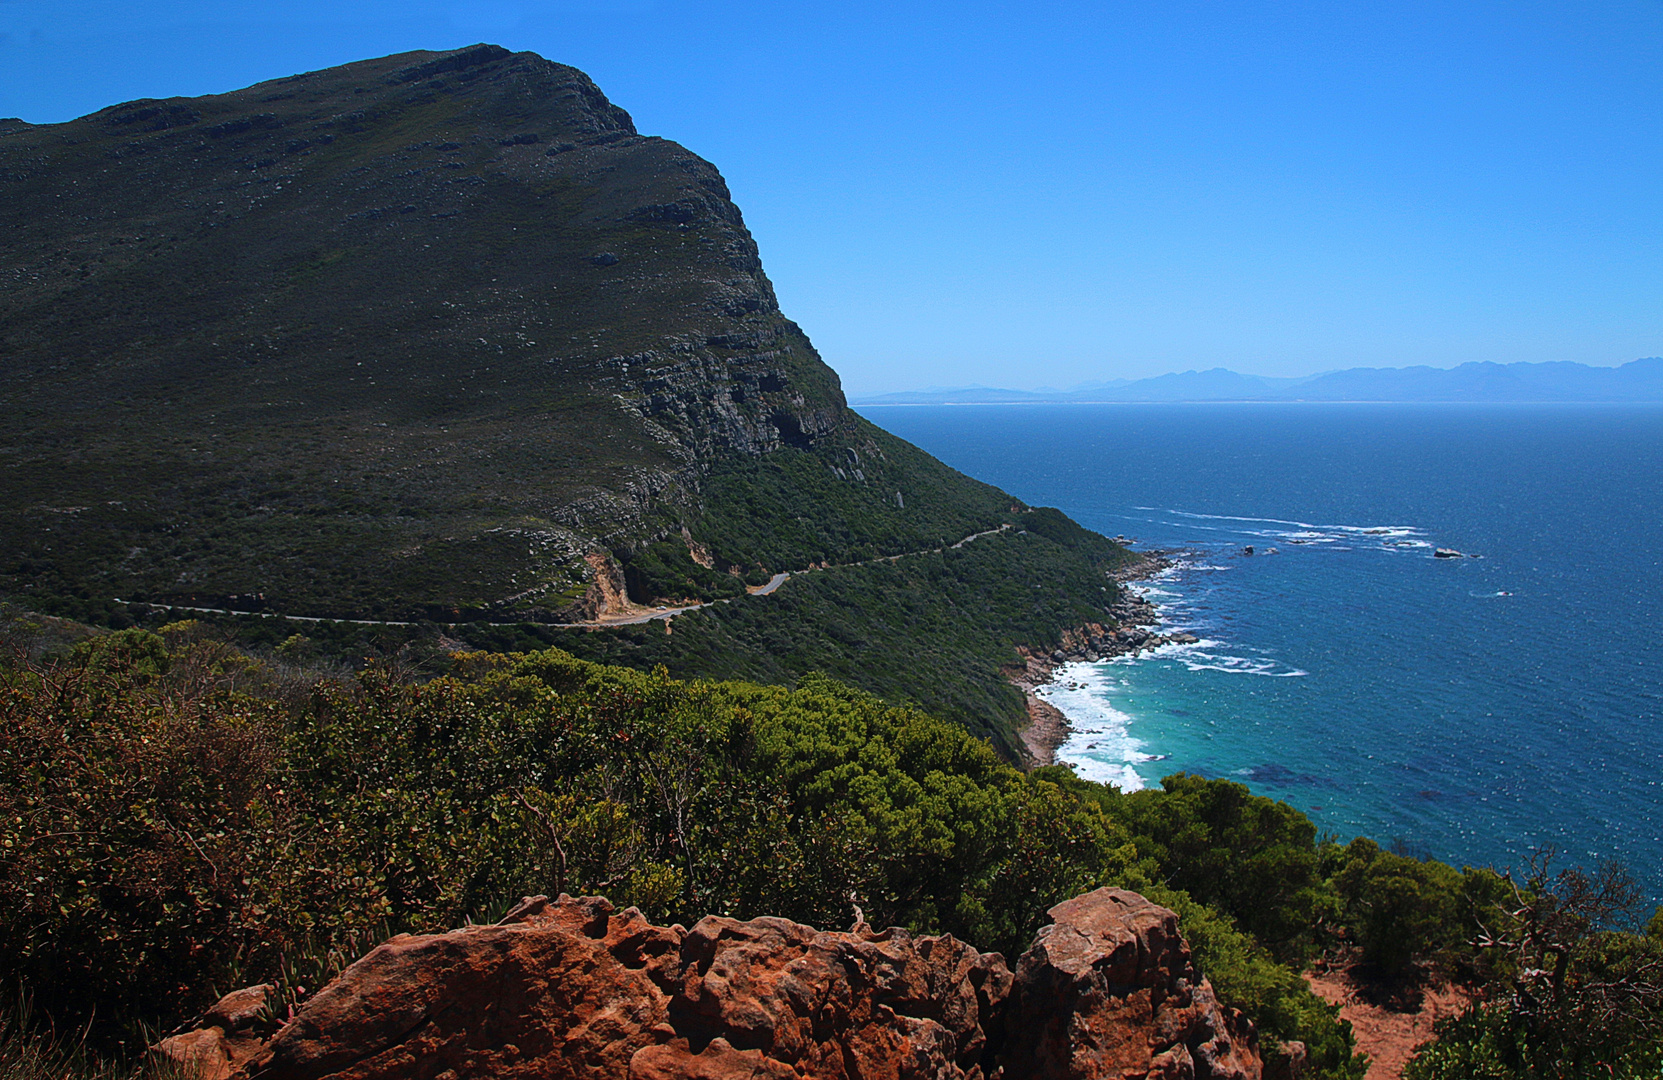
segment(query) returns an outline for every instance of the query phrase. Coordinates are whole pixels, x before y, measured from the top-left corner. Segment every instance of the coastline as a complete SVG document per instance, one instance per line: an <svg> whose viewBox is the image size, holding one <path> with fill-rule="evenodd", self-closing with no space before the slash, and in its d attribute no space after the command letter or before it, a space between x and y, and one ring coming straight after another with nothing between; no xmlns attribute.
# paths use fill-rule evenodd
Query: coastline
<svg viewBox="0 0 1663 1080"><path fill-rule="evenodd" d="M1158 634L1146 629L1160 622L1156 605L1140 596L1125 594L1110 608L1111 626L1093 622L1063 632L1061 644L1047 652L1024 646L1016 647L1023 666L1006 669L1007 681L1024 693L1029 722L1018 732L1033 768L1057 764L1055 754L1074 732L1066 715L1035 692L1051 681L1058 669L1069 662L1093 662L1124 655L1135 655L1169 644L1194 642L1196 638L1188 633ZM1142 560L1111 574L1117 584L1152 578L1173 566L1175 551L1141 552Z"/></svg>

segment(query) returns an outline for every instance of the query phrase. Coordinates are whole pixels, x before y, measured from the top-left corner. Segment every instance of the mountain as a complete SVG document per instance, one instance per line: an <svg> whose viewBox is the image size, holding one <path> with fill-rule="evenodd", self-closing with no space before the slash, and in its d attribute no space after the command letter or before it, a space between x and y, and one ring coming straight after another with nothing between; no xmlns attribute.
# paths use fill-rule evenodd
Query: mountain
<svg viewBox="0 0 1663 1080"><path fill-rule="evenodd" d="M1663 401L1663 357L1636 360L1615 368L1599 368L1570 362L1497 364L1493 363L1468 363L1449 370L1420 367L1396 369L1352 369L1316 376L1283 393L1284 397L1305 400L1358 400L1508 402L1593 401Z"/></svg>
<svg viewBox="0 0 1663 1080"><path fill-rule="evenodd" d="M997 675L1019 640L1039 644L1107 610L1102 567L1131 556L1057 517L1028 529L1029 509L880 430L847 408L838 378L779 307L751 236L717 168L671 141L646 135L581 72L534 55L482 44L457 51L390 56L202 98L132 101L56 126L0 120L0 410L0 595L32 609L116 624L174 605L370 621L463 623L500 646L549 643L627 663L786 681L811 668L834 669L868 689L918 700L1009 741L1022 701ZM634 630L558 632L554 626L657 601L743 600ZM828 571L753 602L744 593L775 573L911 553L911 562ZM989 601L974 582L1026 581L1039 574L1046 594ZM954 542L1016 525L962 550Z"/></svg>
<svg viewBox="0 0 1663 1080"><path fill-rule="evenodd" d="M1147 379L1089 383L1066 390L1032 392L985 388L941 388L866 396L857 405L985 403L1199 402L1210 401L1533 402L1610 402L1663 401L1663 358L1645 358L1609 369L1568 362L1498 364L1479 361L1444 370L1428 367L1347 369L1301 378L1279 378L1239 374L1224 368L1168 374Z"/></svg>

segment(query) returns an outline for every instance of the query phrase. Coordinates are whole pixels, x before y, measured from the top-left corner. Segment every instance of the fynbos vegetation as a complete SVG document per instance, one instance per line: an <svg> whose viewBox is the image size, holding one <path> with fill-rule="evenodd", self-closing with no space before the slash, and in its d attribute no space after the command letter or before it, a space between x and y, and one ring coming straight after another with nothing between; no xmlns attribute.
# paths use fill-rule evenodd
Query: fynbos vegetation
<svg viewBox="0 0 1663 1080"><path fill-rule="evenodd" d="M1423 1076L1451 1076L1481 1060L1499 1076L1530 1076L1544 1053L1594 1066L1655 1061L1654 939L1600 928L1627 897L1618 879L1536 876L1524 882L1321 839L1300 813L1227 782L1173 776L1161 790L1124 794L1053 768L1022 774L961 728L814 676L789 689L734 682L694 682L580 661L563 652L457 655L451 676L415 684L382 667L301 689L258 661L182 625L89 638L57 660L13 659L0 700L1 939L5 968L62 1030L86 1023L104 1049L191 1016L217 988L273 980L294 1001L389 931L438 929L496 917L519 896L536 892L604 893L663 922L771 913L822 926L847 925L857 904L871 922L953 933L982 948L1021 952L1051 905L1101 884L1130 886L1173 908L1221 999L1253 1017L1271 1054L1283 1040L1304 1042L1317 1076L1361 1076L1348 1030L1297 974L1318 953L1351 944L1408 979L1432 965L1476 984L1485 994L1421 1066Z"/></svg>

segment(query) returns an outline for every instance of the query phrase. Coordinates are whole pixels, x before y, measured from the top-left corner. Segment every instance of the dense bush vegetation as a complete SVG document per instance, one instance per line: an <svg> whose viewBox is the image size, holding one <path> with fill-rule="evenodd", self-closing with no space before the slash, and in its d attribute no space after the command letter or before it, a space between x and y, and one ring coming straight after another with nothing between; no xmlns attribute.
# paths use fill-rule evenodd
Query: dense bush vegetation
<svg viewBox="0 0 1663 1080"><path fill-rule="evenodd" d="M1021 695L1004 681L999 668L1016 661L1015 643L1054 648L1064 629L1107 618L1105 609L1120 594L1104 572L1133 557L1122 548L1082 529L1052 509L1016 514L1012 528L943 550L798 574L769 597L715 606L677 616L669 635L661 622L594 632L532 626L464 627L454 631L477 645L499 651L556 646L593 661L644 668L662 664L675 676L788 683L818 671L892 701L907 701L990 740L1011 761L1020 756L1015 731L1027 717Z"/></svg>
<svg viewBox="0 0 1663 1080"><path fill-rule="evenodd" d="M997 526L1022 505L998 489L965 476L908 443L851 413L846 427L835 436L819 439L812 449L786 447L765 455L726 453L718 456L702 485L703 512L693 526L694 535L720 557L736 565L792 570L818 562L841 564L953 543L972 533Z"/></svg>
<svg viewBox="0 0 1663 1080"><path fill-rule="evenodd" d="M623 567L628 594L638 601L648 603L659 600L714 599L744 595L746 583L737 575L720 572L695 562L686 543L661 540L645 547L634 555Z"/></svg>
<svg viewBox="0 0 1663 1080"><path fill-rule="evenodd" d="M1639 891L1627 873L1615 864L1604 864L1591 874L1576 868L1552 870L1553 853L1544 851L1527 863L1520 881L1492 878L1485 883L1491 895L1472 941L1479 977L1489 996L1465 1014L1438 1024L1438 1041L1407 1068L1406 1080L1525 1080L1531 1078L1657 1077L1663 1070L1663 908L1654 914L1644 935L1617 927L1637 924Z"/></svg>
<svg viewBox="0 0 1663 1080"><path fill-rule="evenodd" d="M839 558L863 556L873 561L798 572L770 597L746 598L744 586L768 580L756 566L701 566L681 537L648 545L624 560L627 587L636 598L733 600L676 616L672 635L662 622L614 627L600 633L536 623L483 622L486 612L429 611L436 621L387 626L331 622L305 623L303 632L316 658L351 661L408 647L436 656L438 671L456 642L491 651L532 651L553 645L596 662L648 668L661 664L679 678L739 679L786 684L817 671L895 702L909 702L988 739L1011 761L1021 758L1016 730L1027 718L1021 695L1006 683L1000 668L1016 661L1015 644L1054 648L1067 628L1103 621L1120 592L1107 573L1139 558L1122 547L1082 528L1052 508L993 509L987 519L939 520L919 511L906 525L874 512L858 528L841 522L839 508L847 504L851 517L875 496L864 487L833 478L826 483L851 489L810 518L805 499L824 495L813 483L787 499L788 484L754 493L778 519L794 521ZM178 616L164 610L88 602L78 605L47 605L60 614L75 614L115 629L141 624L155 629ZM214 615L215 629L254 649L273 647L294 634L296 624L276 619ZM756 473L817 477L828 472L821 455L791 450L747 466ZM768 567L800 570L815 558L789 545L770 551ZM996 528L1007 527L956 547L969 534L948 529ZM887 456L904 461L925 456L902 443ZM893 548L913 552L899 560L887 557ZM919 529L938 523L946 538Z"/></svg>
<svg viewBox="0 0 1663 1080"><path fill-rule="evenodd" d="M872 922L954 933L983 948L1020 953L1056 902L1103 883L1132 887L1177 910L1198 962L1225 1000L1256 1019L1270 1054L1285 1039L1306 1042L1317 1077L1360 1077L1348 1027L1306 987L1297 966L1318 951L1350 938L1386 965L1460 953L1501 987L1540 967L1560 939L1577 941L1557 993L1570 1002L1588 979L1652 971L1656 942L1596 929L1608 908L1583 898L1544 908L1554 882L1511 884L1353 844L1321 843L1303 815L1232 783L1173 776L1161 790L1124 795L1053 768L1022 774L962 728L814 675L790 689L735 682L696 682L585 662L555 649L525 654L458 654L449 675L417 685L384 664L349 678L302 682L276 658L266 667L187 624L87 638L55 662L18 659L4 669L0 707L0 970L62 1026L89 1022L101 1046L189 1017L216 992L259 979L277 981L289 999L319 984L381 935L494 917L524 893L601 892L658 920L690 922L707 913L776 914L823 926L846 926L858 903ZM1449 1032L1449 1065L1427 1065L1424 1078L1454 1076L1469 1063L1539 1052L1545 1027L1520 1051L1518 1009L1495 996ZM1462 945L1477 918L1511 944L1524 924L1555 928L1517 955ZM1647 1012L1624 997L1624 1032L1644 1034ZM1571 1031L1582 1014L1566 1011L1551 1030Z"/></svg>

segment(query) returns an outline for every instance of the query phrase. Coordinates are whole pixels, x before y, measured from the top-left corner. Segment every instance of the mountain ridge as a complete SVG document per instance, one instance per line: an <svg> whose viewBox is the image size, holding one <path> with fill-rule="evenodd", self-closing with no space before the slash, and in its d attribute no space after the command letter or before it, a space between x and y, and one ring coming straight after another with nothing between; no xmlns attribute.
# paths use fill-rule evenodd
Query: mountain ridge
<svg viewBox="0 0 1663 1080"><path fill-rule="evenodd" d="M446 54L411 54L280 79L212 98L127 102L66 124L16 129L0 138L12 287L0 296L0 397L23 423L12 452L53 444L69 452L59 478L94 459L121 457L122 467L44 505L91 503L73 514L77 526L120 502L132 469L234 475L255 515L316 512L304 497L295 505L285 459L309 457L315 484L350 489L346 514L406 533L391 558L423 562L425 546L504 527L543 534L532 542L563 549L569 607L585 555L643 545L695 524L702 474L722 451L749 457L838 435L870 453L877 439L846 412L838 379L779 308L751 237L715 168L669 141L637 135L631 120L578 70L484 44ZM486 459L468 475L483 493L469 505L427 506L410 455ZM210 596L270 592L235 565L185 573L174 593ZM206 428L185 438L219 447L165 446L162 426ZM256 445L227 446L227 429L280 433ZM529 469L544 489L527 496L504 474ZM128 593L169 593L160 581L127 581ZM409 528L431 512L450 517L444 529ZM449 598L453 608L494 599L489 594ZM360 528L336 543L376 542ZM487 587L523 594L526 580ZM666 505L677 520L649 520Z"/></svg>
<svg viewBox="0 0 1663 1080"><path fill-rule="evenodd" d="M984 387L941 388L855 396L854 405L971 404L1246 401L1413 402L1570 402L1663 401L1663 358L1650 357L1607 368L1566 361L1534 363L1470 362L1451 369L1416 366L1401 368L1351 368L1292 378L1248 375L1221 368L1170 373L1143 379L1090 382L1069 389L1024 391Z"/></svg>

